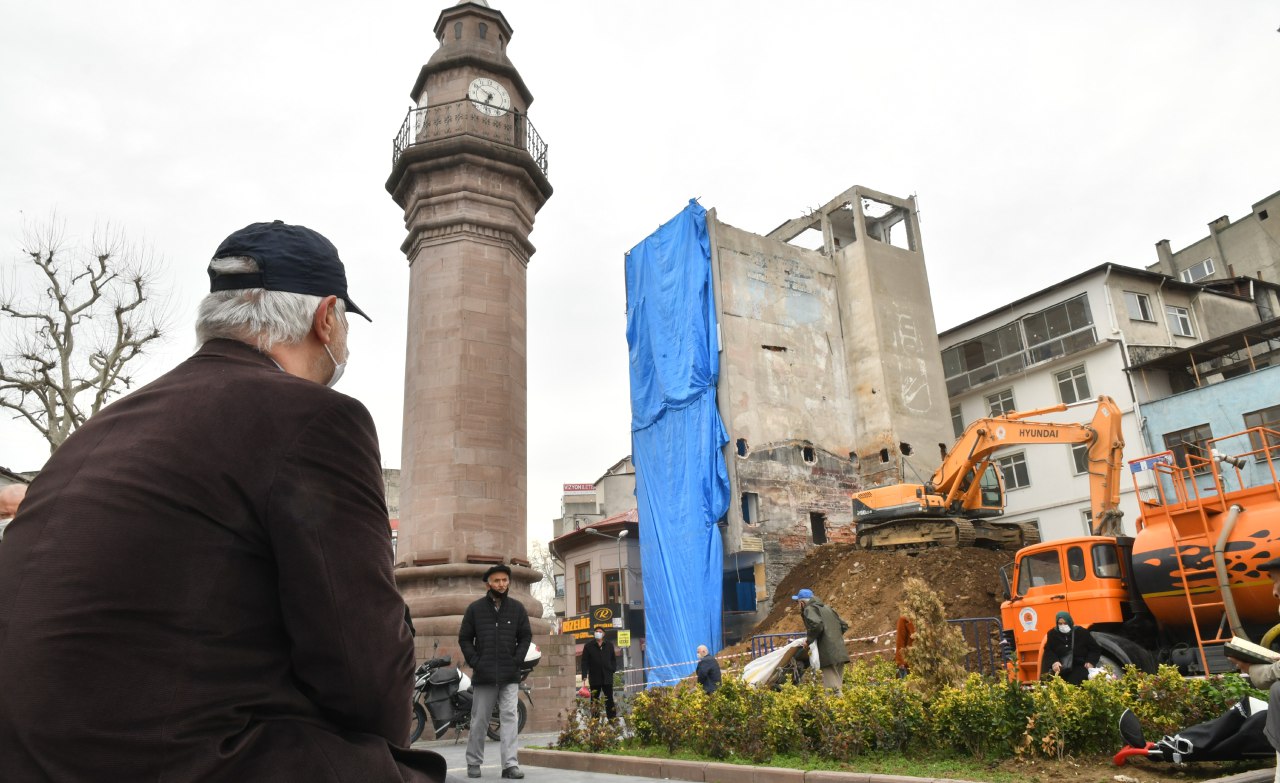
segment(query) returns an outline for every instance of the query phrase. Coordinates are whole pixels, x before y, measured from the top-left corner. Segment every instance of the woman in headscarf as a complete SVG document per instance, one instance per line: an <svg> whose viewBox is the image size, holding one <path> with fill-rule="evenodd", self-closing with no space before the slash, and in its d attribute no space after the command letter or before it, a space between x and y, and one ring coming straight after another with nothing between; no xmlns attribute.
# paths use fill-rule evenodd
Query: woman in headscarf
<svg viewBox="0 0 1280 783"><path fill-rule="evenodd" d="M1076 626L1070 614L1061 610L1055 617L1055 628L1048 631L1041 657L1041 676L1058 675L1068 682L1078 685L1089 678L1091 669L1097 668L1102 650L1087 628Z"/></svg>

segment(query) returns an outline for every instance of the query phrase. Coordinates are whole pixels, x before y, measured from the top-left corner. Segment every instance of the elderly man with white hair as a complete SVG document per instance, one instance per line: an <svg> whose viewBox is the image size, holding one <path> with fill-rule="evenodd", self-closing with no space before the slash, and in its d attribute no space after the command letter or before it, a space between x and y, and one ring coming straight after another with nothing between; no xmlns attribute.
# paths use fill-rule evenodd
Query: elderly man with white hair
<svg viewBox="0 0 1280 783"><path fill-rule="evenodd" d="M196 325L198 351L175 369L102 410L62 444L39 475L0 548L0 748L5 780L344 781L365 783L444 780L446 764L436 753L407 751L414 660L412 630L393 578L390 537L377 439L371 416L357 400L332 390L348 361L348 312L364 315L348 296L345 269L333 244L313 230L278 222L252 224L226 237L208 267L211 292L200 305Z"/></svg>
<svg viewBox="0 0 1280 783"><path fill-rule="evenodd" d="M18 508L25 496L27 488L27 484L15 483L0 487L0 540L2 540L4 531L17 512Z"/></svg>

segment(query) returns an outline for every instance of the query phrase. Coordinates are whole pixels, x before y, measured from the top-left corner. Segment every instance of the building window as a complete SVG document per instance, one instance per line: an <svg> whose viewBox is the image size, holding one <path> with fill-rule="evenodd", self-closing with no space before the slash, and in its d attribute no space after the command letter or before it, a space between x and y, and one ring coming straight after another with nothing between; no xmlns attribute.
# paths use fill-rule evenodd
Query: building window
<svg viewBox="0 0 1280 783"><path fill-rule="evenodd" d="M1092 509L1086 508L1081 510L1082 524L1082 535L1093 535L1093 518Z"/></svg>
<svg viewBox="0 0 1280 783"><path fill-rule="evenodd" d="M1184 270L1180 274L1180 278L1183 282L1190 283L1194 283L1210 276L1214 273L1215 269L1214 263L1212 258L1207 258L1202 261Z"/></svg>
<svg viewBox="0 0 1280 783"><path fill-rule="evenodd" d="M1071 452L1073 463L1074 475L1080 475L1087 473L1089 468L1088 461L1089 444L1078 444L1071 447Z"/></svg>
<svg viewBox="0 0 1280 783"><path fill-rule="evenodd" d="M964 422L960 405L955 405L950 408L951 420L954 437L958 438L964 433Z"/></svg>
<svg viewBox="0 0 1280 783"><path fill-rule="evenodd" d="M1280 406L1275 406L1244 414L1243 421L1246 429L1261 427L1274 431L1280 432ZM1249 432L1251 447L1261 457L1261 452L1265 447L1269 450L1273 459L1280 458L1280 436L1272 432L1255 432Z"/></svg>
<svg viewBox="0 0 1280 783"><path fill-rule="evenodd" d="M996 416L1015 411L1014 398L1012 389L1006 389L985 397L990 416Z"/></svg>
<svg viewBox="0 0 1280 783"><path fill-rule="evenodd" d="M1024 488L1030 486L1029 474L1025 458L1025 452L1019 452L995 461L1001 472L1003 481L1006 491Z"/></svg>
<svg viewBox="0 0 1280 783"><path fill-rule="evenodd" d="M816 545L824 544L827 542L826 523L826 515L816 512L810 512L809 516L812 538L812 542Z"/></svg>
<svg viewBox="0 0 1280 783"><path fill-rule="evenodd" d="M565 574L554 574L554 586L555 592L554 597L558 599L563 599L565 596Z"/></svg>
<svg viewBox="0 0 1280 783"><path fill-rule="evenodd" d="M590 562L576 564L575 569L576 614L586 614L590 609L591 575Z"/></svg>
<svg viewBox="0 0 1280 783"><path fill-rule="evenodd" d="M1020 323L1027 347L1029 365L1083 349L1095 343L1094 333L1087 295L1081 294L1074 298L1023 318Z"/></svg>
<svg viewBox="0 0 1280 783"><path fill-rule="evenodd" d="M1209 454L1206 442L1213 437L1209 424L1203 424L1195 427L1168 433L1163 436L1166 448L1172 452L1177 465L1184 468L1188 467L1188 455L1198 458L1195 464L1197 472L1207 471Z"/></svg>
<svg viewBox="0 0 1280 783"><path fill-rule="evenodd" d="M1084 366L1082 365L1055 374L1061 402L1071 404L1091 397L1090 390Z"/></svg>
<svg viewBox="0 0 1280 783"><path fill-rule="evenodd" d="M1148 295L1128 291L1124 291L1124 297L1128 315L1131 320L1154 322L1154 318Z"/></svg>
<svg viewBox="0 0 1280 783"><path fill-rule="evenodd" d="M616 570L614 571L603 572L604 604L618 604L622 603L621 592L621 572Z"/></svg>
<svg viewBox="0 0 1280 783"><path fill-rule="evenodd" d="M1172 332L1177 335L1187 337L1194 337L1190 316L1188 309L1186 308L1174 306L1166 306L1166 313Z"/></svg>
<svg viewBox="0 0 1280 783"><path fill-rule="evenodd" d="M741 494L741 508L742 520L744 524L757 524L759 521L759 497L758 493L750 492L745 492Z"/></svg>

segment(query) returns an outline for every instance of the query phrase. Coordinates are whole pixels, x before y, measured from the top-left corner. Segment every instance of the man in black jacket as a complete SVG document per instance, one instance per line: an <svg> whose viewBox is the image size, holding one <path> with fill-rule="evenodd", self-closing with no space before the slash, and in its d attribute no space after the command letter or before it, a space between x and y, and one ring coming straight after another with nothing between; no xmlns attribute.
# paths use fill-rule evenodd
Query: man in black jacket
<svg viewBox="0 0 1280 783"><path fill-rule="evenodd" d="M721 684L721 670L718 662L705 645L699 645L696 651L698 659L695 671L697 681L707 694L714 693Z"/></svg>
<svg viewBox="0 0 1280 783"><path fill-rule="evenodd" d="M485 595L467 607L459 632L459 644L466 662L472 669L473 696L472 722L466 754L468 777L479 778L489 717L496 701L499 707L502 778L520 779L525 777L517 765L517 741L518 725L517 706L519 670L531 643L531 628L525 608L508 594L511 570L507 565L499 564L487 569L483 578L489 588Z"/></svg>
<svg viewBox="0 0 1280 783"><path fill-rule="evenodd" d="M609 720L615 719L615 703L613 695L613 680L616 669L616 653L613 645L604 639L604 630L597 628L594 633L594 640L584 644L581 659L582 676L589 686L592 700L599 699L602 690L605 697L606 714Z"/></svg>

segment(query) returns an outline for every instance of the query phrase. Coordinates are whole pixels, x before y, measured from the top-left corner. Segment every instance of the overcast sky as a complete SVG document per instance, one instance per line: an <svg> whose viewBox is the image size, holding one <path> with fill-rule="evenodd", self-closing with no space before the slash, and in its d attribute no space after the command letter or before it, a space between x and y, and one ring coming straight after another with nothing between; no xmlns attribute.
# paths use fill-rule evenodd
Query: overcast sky
<svg viewBox="0 0 1280 783"><path fill-rule="evenodd" d="M943 330L1104 261L1145 267L1162 237L1179 249L1206 234L1210 219L1247 215L1251 204L1280 189L1279 9L1271 2L887 3L841 2L577 2L494 0L515 30L508 52L535 97L530 119L549 146L549 175L556 192L537 217L529 279L529 537L547 538L564 483L591 482L630 450L623 254L695 197L731 224L761 234L858 184L900 196L917 195L938 327ZM438 47L431 30L445 2L26 2L0 4L0 280L12 279L25 221L44 221L55 208L74 236L87 240L95 225L119 226L161 258L176 332L138 374L149 380L193 350L192 322L211 252L225 235L250 222L279 219L316 228L336 243L346 261L352 296L375 322L352 321L352 359L340 388L365 402L378 423L385 467L399 467L408 275L402 214L385 191L392 149L419 68ZM0 420L0 466L38 469L48 450L28 426Z"/></svg>

